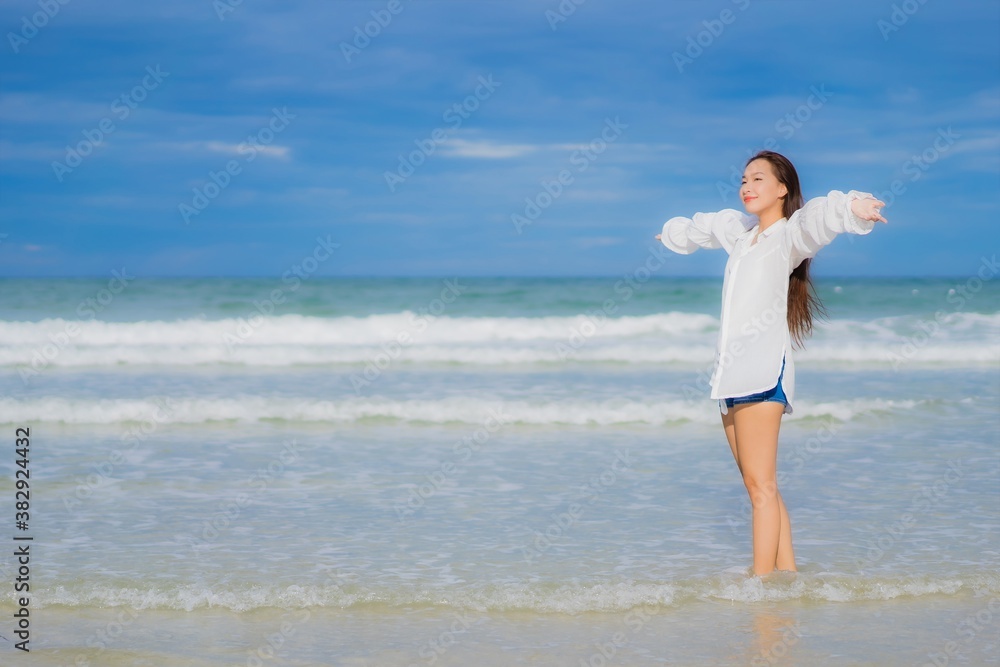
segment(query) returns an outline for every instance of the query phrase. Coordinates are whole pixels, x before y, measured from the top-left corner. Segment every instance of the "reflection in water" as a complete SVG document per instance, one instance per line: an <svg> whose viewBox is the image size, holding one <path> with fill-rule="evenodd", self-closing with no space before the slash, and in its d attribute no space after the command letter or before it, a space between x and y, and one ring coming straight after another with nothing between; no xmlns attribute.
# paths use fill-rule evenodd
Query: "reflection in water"
<svg viewBox="0 0 1000 667"><path fill-rule="evenodd" d="M748 645L746 659L742 662L752 667L769 667L775 665L790 665L801 664L795 659L796 647L802 634L801 624L795 613L779 611L769 606L754 611L752 626L754 631L753 641Z"/></svg>

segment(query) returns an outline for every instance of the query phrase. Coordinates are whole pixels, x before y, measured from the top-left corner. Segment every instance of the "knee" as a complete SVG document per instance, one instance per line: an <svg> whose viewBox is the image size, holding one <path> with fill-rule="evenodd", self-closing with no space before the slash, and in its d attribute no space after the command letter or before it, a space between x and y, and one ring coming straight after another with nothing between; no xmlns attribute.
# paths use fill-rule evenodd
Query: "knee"
<svg viewBox="0 0 1000 667"><path fill-rule="evenodd" d="M744 474L743 478L752 506L759 507L767 504L775 500L778 494L777 484L775 478L761 478L748 474Z"/></svg>

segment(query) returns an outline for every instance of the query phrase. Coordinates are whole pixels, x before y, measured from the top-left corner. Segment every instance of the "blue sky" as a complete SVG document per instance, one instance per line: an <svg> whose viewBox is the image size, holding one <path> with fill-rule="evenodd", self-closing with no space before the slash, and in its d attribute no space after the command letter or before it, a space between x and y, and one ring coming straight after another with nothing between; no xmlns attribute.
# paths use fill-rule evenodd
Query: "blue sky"
<svg viewBox="0 0 1000 667"><path fill-rule="evenodd" d="M122 267L136 275L279 275L315 251L318 237L339 245L317 269L317 275L617 275L641 266L664 219L741 205L728 179L752 151L771 143L796 163L807 198L838 190L897 191L885 213L890 222L865 238L839 238L814 264L817 275L971 275L1000 241L1000 2L720 0L697 2L570 0L315 2L179 0L164 4L103 0L6 1L0 8L3 35L0 96L0 276L105 275ZM720 275L726 257L719 251L672 257L660 275Z"/></svg>

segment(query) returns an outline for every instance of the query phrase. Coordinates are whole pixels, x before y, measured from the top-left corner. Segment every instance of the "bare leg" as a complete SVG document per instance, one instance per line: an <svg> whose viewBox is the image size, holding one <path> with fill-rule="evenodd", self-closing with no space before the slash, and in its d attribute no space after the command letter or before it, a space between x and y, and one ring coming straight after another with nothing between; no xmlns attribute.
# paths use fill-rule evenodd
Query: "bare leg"
<svg viewBox="0 0 1000 667"><path fill-rule="evenodd" d="M797 571L795 563L794 552L792 545L790 519L779 490L778 498L780 521L780 528L775 568L780 570ZM736 436L734 409L729 409L727 413L721 415L725 433L733 455L742 476L742 469L739 458Z"/></svg>
<svg viewBox="0 0 1000 667"><path fill-rule="evenodd" d="M783 521L781 509L783 505L776 485L776 470L778 435L784 405L776 402L764 402L735 406L732 410L737 462L750 498L752 510L753 560L754 575L766 575L776 568ZM782 565L794 567L794 563L786 562L791 556L790 521L785 529L788 536L788 553L784 553ZM787 522L787 510L784 517Z"/></svg>
<svg viewBox="0 0 1000 667"><path fill-rule="evenodd" d="M734 412L731 407L726 414L721 415L725 433L738 468L742 475L742 469L740 465L736 440Z"/></svg>
<svg viewBox="0 0 1000 667"><path fill-rule="evenodd" d="M788 571L797 571L792 544L790 519L779 490L777 494L780 512L780 530L777 557L776 558L776 569Z"/></svg>

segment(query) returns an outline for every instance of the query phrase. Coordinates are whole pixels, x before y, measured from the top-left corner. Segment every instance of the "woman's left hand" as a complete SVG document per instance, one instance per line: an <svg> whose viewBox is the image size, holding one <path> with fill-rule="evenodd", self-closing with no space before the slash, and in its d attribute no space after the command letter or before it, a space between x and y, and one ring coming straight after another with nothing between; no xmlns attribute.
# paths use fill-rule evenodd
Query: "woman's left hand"
<svg viewBox="0 0 1000 667"><path fill-rule="evenodd" d="M874 198L866 198L862 199L854 199L851 203L851 209L856 216L867 221L880 221L887 224L887 220L881 215L880 210L885 206L884 202Z"/></svg>

